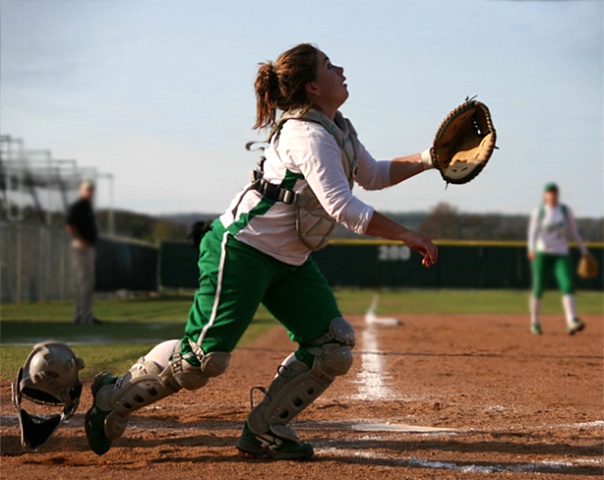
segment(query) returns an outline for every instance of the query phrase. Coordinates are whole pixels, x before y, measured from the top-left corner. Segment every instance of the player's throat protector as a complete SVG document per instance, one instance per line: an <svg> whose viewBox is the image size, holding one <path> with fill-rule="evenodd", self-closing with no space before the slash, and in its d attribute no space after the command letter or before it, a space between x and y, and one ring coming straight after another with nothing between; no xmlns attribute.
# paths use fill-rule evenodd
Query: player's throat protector
<svg viewBox="0 0 604 480"><path fill-rule="evenodd" d="M32 351L27 358L23 367L19 370L16 381L12 385L12 399L17 409L21 435L21 446L36 450L45 443L59 426L61 422L71 417L75 412L79 404L82 389L82 385L79 379L79 372L84 366L84 361L80 358L66 345L58 342L47 341L34 346ZM23 398L40 405L62 407L62 412L58 414L37 415L28 413L21 405Z"/></svg>

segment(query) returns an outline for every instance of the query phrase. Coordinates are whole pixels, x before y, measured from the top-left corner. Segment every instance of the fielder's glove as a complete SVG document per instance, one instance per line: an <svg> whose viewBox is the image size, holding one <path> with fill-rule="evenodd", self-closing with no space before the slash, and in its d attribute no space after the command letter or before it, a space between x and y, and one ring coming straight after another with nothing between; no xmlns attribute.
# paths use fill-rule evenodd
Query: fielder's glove
<svg viewBox="0 0 604 480"><path fill-rule="evenodd" d="M443 178L447 183L462 184L469 182L481 172L492 155L496 141L496 134L488 107L481 102L467 98L465 102L450 112L441 124L436 134L430 153L433 166L440 171Z"/></svg>
<svg viewBox="0 0 604 480"><path fill-rule="evenodd" d="M578 276L584 279L592 279L597 277L599 273L599 265L597 260L591 253L587 252L588 253L583 254L580 260L578 265L577 272Z"/></svg>

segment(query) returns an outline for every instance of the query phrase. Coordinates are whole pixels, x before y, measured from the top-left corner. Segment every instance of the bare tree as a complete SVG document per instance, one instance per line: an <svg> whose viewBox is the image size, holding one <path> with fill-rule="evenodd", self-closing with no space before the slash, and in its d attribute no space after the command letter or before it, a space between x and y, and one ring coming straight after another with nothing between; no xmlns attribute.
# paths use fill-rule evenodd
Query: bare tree
<svg viewBox="0 0 604 480"><path fill-rule="evenodd" d="M456 208L447 203L442 202L437 204L419 226L419 231L435 239L459 239L461 234L461 218Z"/></svg>

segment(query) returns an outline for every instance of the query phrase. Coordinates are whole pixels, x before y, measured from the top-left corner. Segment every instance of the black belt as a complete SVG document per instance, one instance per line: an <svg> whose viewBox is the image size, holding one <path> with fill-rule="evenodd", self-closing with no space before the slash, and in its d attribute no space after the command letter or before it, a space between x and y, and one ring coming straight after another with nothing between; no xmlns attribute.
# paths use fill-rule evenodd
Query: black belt
<svg viewBox="0 0 604 480"><path fill-rule="evenodd" d="M295 202L297 195L292 191L273 184L262 178L260 178L253 183L252 188L260 193L267 198L282 202L289 205Z"/></svg>

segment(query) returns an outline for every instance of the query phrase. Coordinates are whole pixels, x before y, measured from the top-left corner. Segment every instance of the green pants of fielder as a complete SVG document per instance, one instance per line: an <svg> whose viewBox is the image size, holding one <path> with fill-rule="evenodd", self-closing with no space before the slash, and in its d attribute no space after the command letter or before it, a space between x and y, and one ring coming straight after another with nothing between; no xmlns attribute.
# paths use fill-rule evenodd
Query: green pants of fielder
<svg viewBox="0 0 604 480"><path fill-rule="evenodd" d="M249 325L258 307L262 303L287 329L291 339L301 345L295 353L297 358L311 368L314 356L305 349L304 345L326 334L333 319L341 315L330 287L314 261L310 259L300 266L287 265L237 240L225 230L220 221L216 221L202 240L198 265L200 273L199 285L189 315L182 344L182 355L191 365L197 365L198 361L192 351L189 341L201 346L204 352L231 352Z"/></svg>
<svg viewBox="0 0 604 480"><path fill-rule="evenodd" d="M544 291L544 284L546 276L553 270L556 279L560 289L563 294L574 294L574 284L573 269L570 255L557 255L540 252L537 252L535 258L532 263L532 293L534 297L541 298Z"/></svg>

